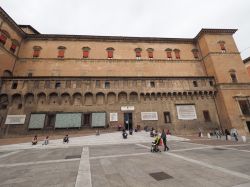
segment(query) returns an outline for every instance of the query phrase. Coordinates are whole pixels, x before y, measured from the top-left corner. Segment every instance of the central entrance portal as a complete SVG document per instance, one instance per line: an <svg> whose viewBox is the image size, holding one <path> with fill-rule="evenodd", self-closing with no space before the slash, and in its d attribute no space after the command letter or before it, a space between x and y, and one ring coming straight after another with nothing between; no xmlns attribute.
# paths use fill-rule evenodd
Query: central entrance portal
<svg viewBox="0 0 250 187"><path fill-rule="evenodd" d="M133 128L133 122L132 113L124 113L124 126L126 130L134 129Z"/></svg>

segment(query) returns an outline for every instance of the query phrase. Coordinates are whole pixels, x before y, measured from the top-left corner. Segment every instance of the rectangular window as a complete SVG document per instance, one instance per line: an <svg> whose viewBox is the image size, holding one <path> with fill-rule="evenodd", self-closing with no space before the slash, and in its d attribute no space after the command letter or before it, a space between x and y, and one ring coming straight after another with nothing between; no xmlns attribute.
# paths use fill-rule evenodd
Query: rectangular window
<svg viewBox="0 0 250 187"><path fill-rule="evenodd" d="M88 58L89 55L89 51L83 51L83 58Z"/></svg>
<svg viewBox="0 0 250 187"><path fill-rule="evenodd" d="M210 122L211 120L210 116L209 111L203 111L203 115L205 120L205 122Z"/></svg>
<svg viewBox="0 0 250 187"><path fill-rule="evenodd" d="M250 115L250 104L248 100L240 100L238 101L242 112L242 114L246 115Z"/></svg>
<svg viewBox="0 0 250 187"><path fill-rule="evenodd" d="M155 82L151 81L150 84L150 86L151 88L155 88Z"/></svg>
<svg viewBox="0 0 250 187"><path fill-rule="evenodd" d="M108 89L110 88L110 82L105 82L105 88Z"/></svg>
<svg viewBox="0 0 250 187"><path fill-rule="evenodd" d="M59 49L58 54L58 58L64 58L64 50L63 49Z"/></svg>
<svg viewBox="0 0 250 187"><path fill-rule="evenodd" d="M61 83L60 82L56 82L55 86L55 90L56 89L61 87Z"/></svg>
<svg viewBox="0 0 250 187"><path fill-rule="evenodd" d="M18 83L19 82L15 81L12 83L12 89L17 89Z"/></svg>
<svg viewBox="0 0 250 187"><path fill-rule="evenodd" d="M39 57L40 53L40 50L34 50L33 54L33 58L35 58Z"/></svg>
<svg viewBox="0 0 250 187"><path fill-rule="evenodd" d="M198 85L197 81L193 81L193 85L194 87L198 87Z"/></svg>
<svg viewBox="0 0 250 187"><path fill-rule="evenodd" d="M164 112L164 119L165 123L171 123L171 121L170 112Z"/></svg>
<svg viewBox="0 0 250 187"><path fill-rule="evenodd" d="M50 88L50 81L45 81L45 88Z"/></svg>
<svg viewBox="0 0 250 187"><path fill-rule="evenodd" d="M99 88L100 88L100 80L96 80L96 86L94 87Z"/></svg>
<svg viewBox="0 0 250 187"><path fill-rule="evenodd" d="M71 86L71 82L72 81L68 80L66 82L66 88L70 88Z"/></svg>

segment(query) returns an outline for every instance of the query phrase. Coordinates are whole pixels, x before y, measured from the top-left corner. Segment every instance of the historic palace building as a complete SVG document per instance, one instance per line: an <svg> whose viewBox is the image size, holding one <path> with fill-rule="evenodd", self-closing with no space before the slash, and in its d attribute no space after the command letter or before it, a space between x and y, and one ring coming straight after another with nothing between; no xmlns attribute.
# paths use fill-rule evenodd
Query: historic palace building
<svg viewBox="0 0 250 187"><path fill-rule="evenodd" d="M97 127L116 128L121 125L128 129L136 128L139 124L141 128L146 126L158 129L165 128L176 134L185 134L211 131L217 128L221 130L235 128L242 134L248 134L250 129L250 80L232 35L236 32L236 29L203 29L193 38L163 38L141 37L99 36L73 35L41 34L29 25L19 25L0 7L0 116L1 134L7 133L27 133L30 129L52 131L62 128L86 128Z"/></svg>

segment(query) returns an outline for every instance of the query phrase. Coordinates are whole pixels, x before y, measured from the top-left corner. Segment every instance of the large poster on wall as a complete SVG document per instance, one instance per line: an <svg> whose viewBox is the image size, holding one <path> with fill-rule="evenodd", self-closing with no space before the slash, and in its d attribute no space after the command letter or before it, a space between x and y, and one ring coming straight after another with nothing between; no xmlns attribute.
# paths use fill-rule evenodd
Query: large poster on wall
<svg viewBox="0 0 250 187"><path fill-rule="evenodd" d="M56 114L55 128L77 128L75 127L79 128L81 127L82 115L81 113L59 113L61 114Z"/></svg>
<svg viewBox="0 0 250 187"><path fill-rule="evenodd" d="M158 116L157 112L141 112L141 120L158 120Z"/></svg>
<svg viewBox="0 0 250 187"><path fill-rule="evenodd" d="M196 111L195 106L196 105L176 105L177 112L178 116L178 119L183 120L192 120L197 119Z"/></svg>

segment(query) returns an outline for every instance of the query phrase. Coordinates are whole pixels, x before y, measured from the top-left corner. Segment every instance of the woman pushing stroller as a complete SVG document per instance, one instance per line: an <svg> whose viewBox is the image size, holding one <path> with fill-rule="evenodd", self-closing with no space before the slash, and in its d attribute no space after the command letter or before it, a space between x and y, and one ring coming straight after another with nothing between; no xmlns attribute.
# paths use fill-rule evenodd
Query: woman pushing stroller
<svg viewBox="0 0 250 187"><path fill-rule="evenodd" d="M162 138L158 135L160 134L157 134L155 139L154 142L152 142L151 148L151 152L161 152L159 148L160 143L161 139Z"/></svg>

